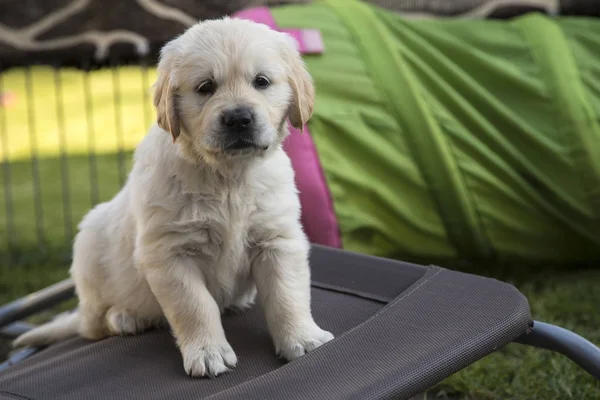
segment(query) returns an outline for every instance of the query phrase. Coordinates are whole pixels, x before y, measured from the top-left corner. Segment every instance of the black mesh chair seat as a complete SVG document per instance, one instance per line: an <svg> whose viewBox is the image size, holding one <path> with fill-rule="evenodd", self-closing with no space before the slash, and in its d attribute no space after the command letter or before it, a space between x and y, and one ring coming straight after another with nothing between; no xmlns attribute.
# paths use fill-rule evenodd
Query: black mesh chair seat
<svg viewBox="0 0 600 400"><path fill-rule="evenodd" d="M495 280L434 267L426 267L318 247L314 247L312 255L313 283L312 299L314 315L319 324L337 335L333 341L291 363L285 363L276 357L259 307L237 314L223 316L227 337L240 359L236 369L215 379L192 379L185 374L180 355L169 332L158 330L135 336L110 338L95 343L76 338L50 347L0 373L0 399L74 399L138 399L142 400L193 399L405 399L427 389L456 372L526 333L532 324L528 303L524 296L512 286Z"/></svg>

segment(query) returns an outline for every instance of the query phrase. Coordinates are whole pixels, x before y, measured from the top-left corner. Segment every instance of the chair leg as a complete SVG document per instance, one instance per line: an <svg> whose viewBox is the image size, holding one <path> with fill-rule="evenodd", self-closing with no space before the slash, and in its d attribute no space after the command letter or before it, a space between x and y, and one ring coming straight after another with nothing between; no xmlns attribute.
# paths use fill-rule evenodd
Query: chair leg
<svg viewBox="0 0 600 400"><path fill-rule="evenodd" d="M547 323L535 321L531 332L523 335L514 341L517 343L545 349L560 353L566 356L597 379L600 380L600 348L584 338L569 330Z"/></svg>
<svg viewBox="0 0 600 400"><path fill-rule="evenodd" d="M20 321L18 321L10 324L0 329L0 338L2 339L11 340L15 339L24 333L34 328L35 325Z"/></svg>
<svg viewBox="0 0 600 400"><path fill-rule="evenodd" d="M11 356L5 361L0 364L0 372L7 369L11 366L20 362L26 359L40 350L40 348L32 347L27 347L18 351Z"/></svg>
<svg viewBox="0 0 600 400"><path fill-rule="evenodd" d="M0 329L12 323L35 314L40 311L47 309L73 297L75 293L74 284L70 278L62 281L24 297L20 298L0 307Z"/></svg>
<svg viewBox="0 0 600 400"><path fill-rule="evenodd" d="M33 325L19 321L41 311L52 307L60 303L73 297L75 293L74 284L70 278L26 296L13 301L0 307L0 337L11 340L34 327ZM16 352L5 361L0 364L0 371L1 371L27 358L40 350L39 348L27 347Z"/></svg>

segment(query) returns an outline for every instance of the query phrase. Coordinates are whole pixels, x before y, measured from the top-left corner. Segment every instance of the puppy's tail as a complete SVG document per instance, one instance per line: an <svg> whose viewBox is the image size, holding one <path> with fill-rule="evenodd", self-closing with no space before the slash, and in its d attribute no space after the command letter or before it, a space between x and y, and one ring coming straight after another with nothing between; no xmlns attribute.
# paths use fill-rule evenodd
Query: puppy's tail
<svg viewBox="0 0 600 400"><path fill-rule="evenodd" d="M59 316L52 321L35 328L21 335L12 343L14 347L30 346L41 347L49 345L55 342L69 338L77 335L79 326L79 314L76 310L75 312L63 314Z"/></svg>

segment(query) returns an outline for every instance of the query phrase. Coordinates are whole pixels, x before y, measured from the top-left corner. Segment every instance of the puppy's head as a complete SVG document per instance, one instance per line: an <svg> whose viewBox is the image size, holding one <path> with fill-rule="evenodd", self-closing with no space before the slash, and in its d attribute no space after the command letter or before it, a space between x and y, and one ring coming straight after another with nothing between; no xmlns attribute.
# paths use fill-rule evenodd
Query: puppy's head
<svg viewBox="0 0 600 400"><path fill-rule="evenodd" d="M279 146L287 134L285 121L288 117L293 126L302 128L313 114L314 86L293 40L289 35L273 31L264 25L244 20L226 18L201 22L164 46L161 52L154 98L158 125L172 136L174 142L178 142L186 155L212 164L227 159L257 156Z"/></svg>

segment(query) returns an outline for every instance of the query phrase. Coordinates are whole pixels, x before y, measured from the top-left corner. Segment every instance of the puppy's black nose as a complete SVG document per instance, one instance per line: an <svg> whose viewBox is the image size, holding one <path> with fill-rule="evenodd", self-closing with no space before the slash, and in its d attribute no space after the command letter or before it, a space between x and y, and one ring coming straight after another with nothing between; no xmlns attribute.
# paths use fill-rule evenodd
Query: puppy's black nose
<svg viewBox="0 0 600 400"><path fill-rule="evenodd" d="M251 110L247 108L237 108L225 111L222 115L222 123L226 126L230 128L247 128L251 126L253 121L253 114Z"/></svg>

